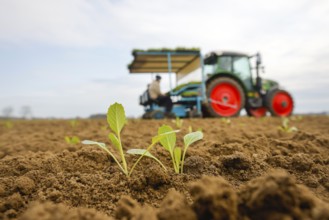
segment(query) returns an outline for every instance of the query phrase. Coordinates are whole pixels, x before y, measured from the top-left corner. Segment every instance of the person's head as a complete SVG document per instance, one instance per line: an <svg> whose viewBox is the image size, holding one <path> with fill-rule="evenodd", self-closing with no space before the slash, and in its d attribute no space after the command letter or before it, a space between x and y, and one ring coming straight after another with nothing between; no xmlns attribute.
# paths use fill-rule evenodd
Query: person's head
<svg viewBox="0 0 329 220"><path fill-rule="evenodd" d="M156 80L159 81L161 80L161 76L160 75L156 75Z"/></svg>

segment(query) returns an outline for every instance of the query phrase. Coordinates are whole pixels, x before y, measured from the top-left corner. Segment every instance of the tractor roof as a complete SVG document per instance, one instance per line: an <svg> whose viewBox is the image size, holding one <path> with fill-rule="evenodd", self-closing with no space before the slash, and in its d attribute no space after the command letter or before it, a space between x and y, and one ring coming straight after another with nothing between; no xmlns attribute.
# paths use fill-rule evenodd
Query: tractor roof
<svg viewBox="0 0 329 220"><path fill-rule="evenodd" d="M212 51L208 53L205 55L205 59L209 58L207 57L216 56L247 56L249 55L241 52L229 51L224 51L218 50L216 51Z"/></svg>
<svg viewBox="0 0 329 220"><path fill-rule="evenodd" d="M195 70L200 67L200 60L201 54L199 48L193 48L189 49L185 48L169 49L164 48L162 49L136 50L133 50L132 54L134 58L131 64L128 65L129 72L134 74L143 73L166 73L170 72L169 67L169 60L171 67L171 72L177 74L177 79L180 79L189 73Z"/></svg>

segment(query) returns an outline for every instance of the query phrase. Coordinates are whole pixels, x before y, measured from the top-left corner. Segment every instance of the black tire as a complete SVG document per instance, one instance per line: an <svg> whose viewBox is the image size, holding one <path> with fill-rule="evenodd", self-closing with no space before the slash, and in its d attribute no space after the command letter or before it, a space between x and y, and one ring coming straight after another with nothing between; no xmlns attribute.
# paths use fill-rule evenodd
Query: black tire
<svg viewBox="0 0 329 220"><path fill-rule="evenodd" d="M208 104L203 106L204 108L203 113L206 117L208 115L212 117L232 117L237 116L239 115L242 108L244 108L245 104L245 94L243 89L241 85L236 81L235 80L228 77L218 77L210 82L207 86L207 92ZM218 96L222 95L224 91L220 92L220 91L216 93L214 89L218 90L220 89L219 85L222 84L227 87L227 86L231 88L233 93L232 93L228 95L232 97L222 97L227 99L221 100L213 100L214 96ZM225 106L224 105L232 105L230 103L226 104L228 98L229 103L232 100L240 103L234 104L238 106L236 110L232 110L232 108ZM223 105L217 103L216 105L215 101L219 101L225 104Z"/></svg>
<svg viewBox="0 0 329 220"><path fill-rule="evenodd" d="M267 94L266 101L266 106L271 114L272 116L281 117L286 117L290 116L293 112L294 106L294 102L293 98L290 93L284 90L278 89L274 89Z"/></svg>

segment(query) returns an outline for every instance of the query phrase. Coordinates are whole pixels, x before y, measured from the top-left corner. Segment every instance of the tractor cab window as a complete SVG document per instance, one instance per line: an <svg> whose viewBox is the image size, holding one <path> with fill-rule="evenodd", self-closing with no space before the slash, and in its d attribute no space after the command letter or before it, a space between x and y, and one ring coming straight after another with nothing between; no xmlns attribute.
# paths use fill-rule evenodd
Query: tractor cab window
<svg viewBox="0 0 329 220"><path fill-rule="evenodd" d="M253 86L252 85L252 79L251 74L249 61L248 57L234 57L233 60L233 71L243 82L248 90L252 90Z"/></svg>
<svg viewBox="0 0 329 220"><path fill-rule="evenodd" d="M217 72L232 72L232 57L228 56L222 56L218 58L217 65Z"/></svg>

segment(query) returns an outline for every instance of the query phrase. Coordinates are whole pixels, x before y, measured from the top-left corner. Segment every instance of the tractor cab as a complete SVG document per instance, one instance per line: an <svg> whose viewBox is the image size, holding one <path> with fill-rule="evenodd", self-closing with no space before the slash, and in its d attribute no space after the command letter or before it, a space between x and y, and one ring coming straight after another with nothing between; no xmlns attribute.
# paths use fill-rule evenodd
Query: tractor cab
<svg viewBox="0 0 329 220"><path fill-rule="evenodd" d="M253 84L250 61L249 60L249 56L246 54L234 52L229 52L218 51L214 52L211 52L206 55L204 61L204 70L206 75L210 78L215 75L220 73L224 73L232 75L232 77L241 82L243 86L246 90L251 91L254 89Z"/></svg>

